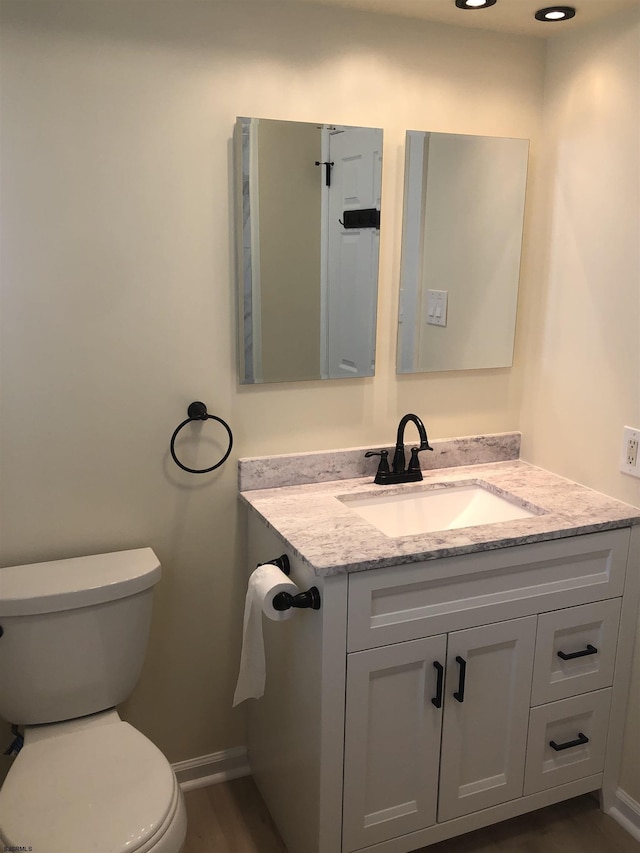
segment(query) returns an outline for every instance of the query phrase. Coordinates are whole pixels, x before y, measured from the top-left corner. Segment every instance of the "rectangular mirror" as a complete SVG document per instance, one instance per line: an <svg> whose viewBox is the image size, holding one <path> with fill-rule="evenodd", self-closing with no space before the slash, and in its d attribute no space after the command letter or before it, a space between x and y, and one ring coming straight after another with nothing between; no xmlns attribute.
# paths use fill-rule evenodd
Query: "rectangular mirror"
<svg viewBox="0 0 640 853"><path fill-rule="evenodd" d="M528 140L414 131L407 131L406 142L400 302L397 360L397 373L407 373L508 367L512 365L529 145Z"/></svg>
<svg viewBox="0 0 640 853"><path fill-rule="evenodd" d="M239 381L243 384L373 376L374 372L382 160L382 129L307 123L241 117L236 120L235 139L237 205L238 335Z"/></svg>

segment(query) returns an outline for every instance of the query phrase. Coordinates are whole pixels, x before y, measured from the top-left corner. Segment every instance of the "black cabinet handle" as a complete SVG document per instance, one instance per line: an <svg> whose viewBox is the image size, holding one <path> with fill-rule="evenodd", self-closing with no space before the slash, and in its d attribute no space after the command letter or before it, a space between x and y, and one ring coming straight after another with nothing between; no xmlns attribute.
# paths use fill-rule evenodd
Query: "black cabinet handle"
<svg viewBox="0 0 640 853"><path fill-rule="evenodd" d="M433 665L437 672L436 695L435 697L431 699L433 705L438 709L442 707L443 693L444 669L443 665L434 660Z"/></svg>
<svg viewBox="0 0 640 853"><path fill-rule="evenodd" d="M455 659L459 666L459 676L458 691L454 692L453 695L456 700L461 703L464 701L465 684L466 674L466 661L460 656L456 656Z"/></svg>
<svg viewBox="0 0 640 853"><path fill-rule="evenodd" d="M558 744L552 740L548 744L556 751L562 751L562 750L578 746L583 745L589 742L589 738L587 736L580 732L577 739L575 740L560 744Z"/></svg>
<svg viewBox="0 0 640 853"><path fill-rule="evenodd" d="M598 649L591 644L587 644L586 649L571 653L565 653L561 651L558 651L557 654L562 660L569 660L599 653L598 652Z"/></svg>

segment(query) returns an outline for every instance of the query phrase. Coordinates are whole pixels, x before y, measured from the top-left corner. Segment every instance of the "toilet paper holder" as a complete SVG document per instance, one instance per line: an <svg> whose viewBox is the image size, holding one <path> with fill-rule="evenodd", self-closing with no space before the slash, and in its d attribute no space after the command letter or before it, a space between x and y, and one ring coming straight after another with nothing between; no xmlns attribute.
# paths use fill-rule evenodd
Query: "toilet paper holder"
<svg viewBox="0 0 640 853"><path fill-rule="evenodd" d="M308 590L295 595L285 592L280 592L273 598L272 605L275 610L280 611L285 611L291 608L308 609L319 610L321 605L320 593L317 587L313 586ZM291 571L289 558L285 553L279 557L266 561L266 562L277 566L285 575L289 576Z"/></svg>

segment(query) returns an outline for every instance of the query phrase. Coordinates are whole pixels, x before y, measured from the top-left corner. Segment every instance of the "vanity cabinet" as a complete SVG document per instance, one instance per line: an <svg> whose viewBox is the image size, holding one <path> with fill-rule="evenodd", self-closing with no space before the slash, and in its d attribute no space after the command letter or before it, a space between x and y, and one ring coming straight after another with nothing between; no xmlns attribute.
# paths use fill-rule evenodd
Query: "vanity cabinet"
<svg viewBox="0 0 640 853"><path fill-rule="evenodd" d="M322 609L302 612L285 623L265 623L267 690L250 708L249 755L253 774L290 853L407 853L456 835L589 791L600 791L604 809L610 808L616 791L638 600L638 528L622 528L549 541L318 578L306 563L291 553L292 577L301 588L315 583L320 589ZM252 512L250 519L250 561L259 563L288 549L276 533Z"/></svg>
<svg viewBox="0 0 640 853"><path fill-rule="evenodd" d="M589 688L612 685L621 600L615 599L522 618L350 654L347 661L346 695L343 851L354 851L388 839L601 772L603 768L612 690ZM549 702L557 694L571 697Z"/></svg>
<svg viewBox="0 0 640 853"><path fill-rule="evenodd" d="M351 654L347 663L343 849L351 851L446 820L522 796L527 730L536 623L535 617L529 617Z"/></svg>

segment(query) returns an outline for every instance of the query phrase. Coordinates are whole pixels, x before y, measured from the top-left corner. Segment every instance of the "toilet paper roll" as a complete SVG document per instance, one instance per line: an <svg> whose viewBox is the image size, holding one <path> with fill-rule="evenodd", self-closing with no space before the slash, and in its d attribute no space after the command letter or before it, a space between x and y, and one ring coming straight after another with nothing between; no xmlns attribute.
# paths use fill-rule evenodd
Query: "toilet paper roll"
<svg viewBox="0 0 640 853"><path fill-rule="evenodd" d="M249 698L260 698L264 693L266 674L262 619L263 612L270 620L281 621L290 618L293 610L278 611L273 608L273 599L278 593L287 592L294 596L299 593L298 587L277 566L267 563L257 567L250 576L245 603L242 648L239 674L233 701L233 707Z"/></svg>

